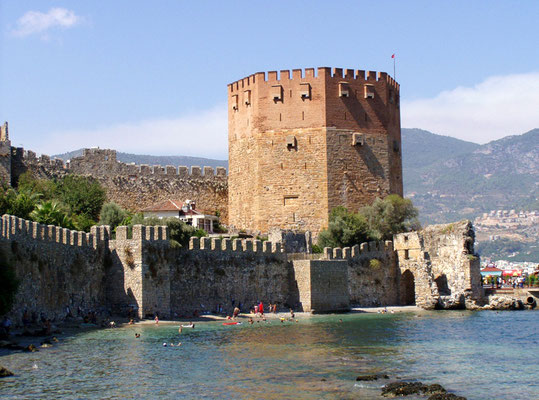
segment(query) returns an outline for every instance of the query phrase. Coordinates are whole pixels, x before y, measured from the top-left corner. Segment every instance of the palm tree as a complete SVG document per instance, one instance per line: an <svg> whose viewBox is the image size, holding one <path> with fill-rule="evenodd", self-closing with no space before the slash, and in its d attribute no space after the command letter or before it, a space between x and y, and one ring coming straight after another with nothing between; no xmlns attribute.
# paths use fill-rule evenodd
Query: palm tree
<svg viewBox="0 0 539 400"><path fill-rule="evenodd" d="M32 212L29 216L35 221L43 224L50 225L55 225L60 226L66 228L73 229L74 227L73 223L71 219L63 209L59 203L53 200L51 200L39 204Z"/></svg>

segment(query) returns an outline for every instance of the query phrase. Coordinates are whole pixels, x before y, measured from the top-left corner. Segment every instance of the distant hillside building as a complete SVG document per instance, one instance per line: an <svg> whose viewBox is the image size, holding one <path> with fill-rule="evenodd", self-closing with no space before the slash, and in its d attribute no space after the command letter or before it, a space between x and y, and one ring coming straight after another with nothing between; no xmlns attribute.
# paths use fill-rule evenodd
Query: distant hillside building
<svg viewBox="0 0 539 400"><path fill-rule="evenodd" d="M238 228L266 232L273 227L308 230L316 234L327 225L330 211L337 206L344 206L354 211L380 197L395 193L403 195L402 177L399 85L385 73L379 72L323 68L289 71L257 73L228 85L229 177L229 224Z"/></svg>

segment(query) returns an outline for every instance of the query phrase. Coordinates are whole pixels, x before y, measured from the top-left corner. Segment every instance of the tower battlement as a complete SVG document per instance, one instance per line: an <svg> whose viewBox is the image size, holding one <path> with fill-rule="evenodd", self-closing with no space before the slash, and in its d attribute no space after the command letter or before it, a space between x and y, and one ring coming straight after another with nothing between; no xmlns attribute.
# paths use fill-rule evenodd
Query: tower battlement
<svg viewBox="0 0 539 400"><path fill-rule="evenodd" d="M298 81L307 82L311 80L326 79L349 79L367 83L380 82L378 81L386 82L392 87L399 91L400 86L392 77L385 72L325 67L318 67L317 69L313 68L273 71L263 72L258 72L233 82L228 85L229 92L234 93L241 91L241 89L246 89L258 82L265 82L270 84L287 81Z"/></svg>

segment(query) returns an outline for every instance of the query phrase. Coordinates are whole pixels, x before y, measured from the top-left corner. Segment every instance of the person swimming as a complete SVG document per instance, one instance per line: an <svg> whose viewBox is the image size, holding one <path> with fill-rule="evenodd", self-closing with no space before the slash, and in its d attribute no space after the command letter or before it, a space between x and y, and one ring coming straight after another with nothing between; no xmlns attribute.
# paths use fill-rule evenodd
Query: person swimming
<svg viewBox="0 0 539 400"><path fill-rule="evenodd" d="M135 338L140 338L140 334L139 333L135 333Z"/></svg>

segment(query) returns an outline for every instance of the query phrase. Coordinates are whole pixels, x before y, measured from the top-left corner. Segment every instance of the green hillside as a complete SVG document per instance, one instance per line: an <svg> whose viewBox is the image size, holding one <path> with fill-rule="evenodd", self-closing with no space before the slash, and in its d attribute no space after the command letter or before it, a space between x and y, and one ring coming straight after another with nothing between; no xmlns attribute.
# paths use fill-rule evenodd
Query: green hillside
<svg viewBox="0 0 539 400"><path fill-rule="evenodd" d="M522 135L511 136L482 145L472 143L433 134L427 131L403 129L403 170L405 195L411 198L420 211L420 218L423 223L439 223L448 222L463 218L473 218L481 213L496 209L536 209L539 196L539 129L535 129Z"/></svg>

